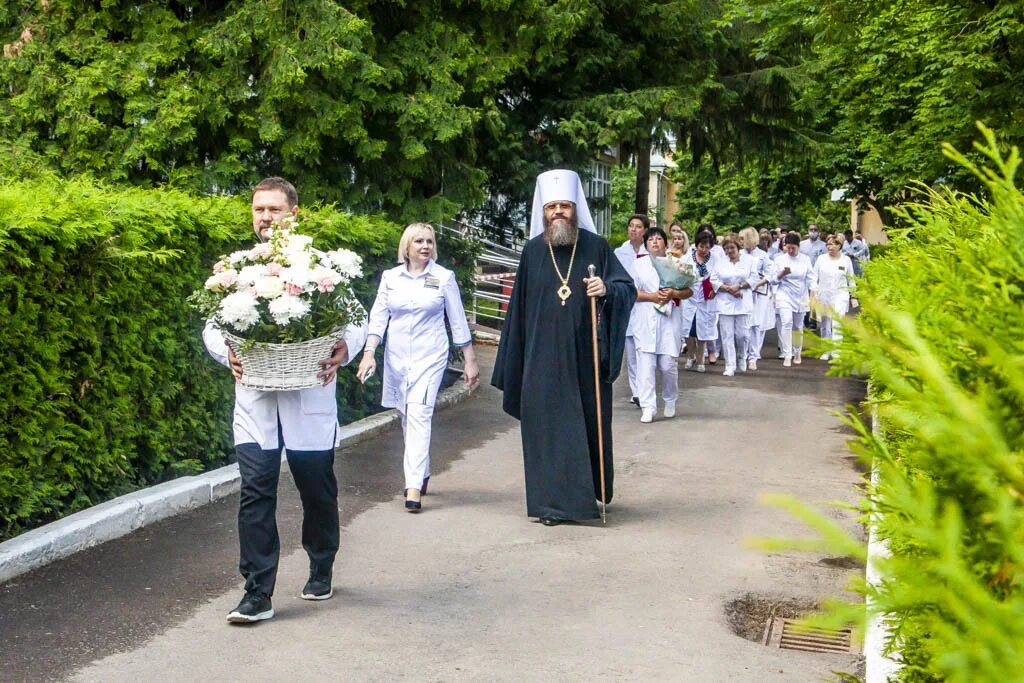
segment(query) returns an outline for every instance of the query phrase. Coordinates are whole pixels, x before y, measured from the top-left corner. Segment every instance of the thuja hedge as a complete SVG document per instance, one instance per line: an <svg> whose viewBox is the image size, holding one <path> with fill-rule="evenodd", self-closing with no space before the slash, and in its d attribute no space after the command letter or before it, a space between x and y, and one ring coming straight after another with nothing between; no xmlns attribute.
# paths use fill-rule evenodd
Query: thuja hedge
<svg viewBox="0 0 1024 683"><path fill-rule="evenodd" d="M909 681L1024 681L1024 196L1015 184L1020 160L1016 150L1001 155L991 132L983 129L987 143L978 148L989 157L993 171L974 168L958 152L947 148L946 155L973 170L989 189L984 198L930 189L928 200L905 211L903 229L889 231L893 242L885 259L872 259L858 288L863 313L851 327L840 352L847 371L868 371L882 429L880 439L862 424L857 446L876 466L877 482L869 487L865 505L894 556L880 564L886 581L869 591L873 611L886 617L893 627L893 646L905 664L897 679Z"/></svg>
<svg viewBox="0 0 1024 683"><path fill-rule="evenodd" d="M230 374L206 355L200 337L202 322L184 300L204 280L217 256L253 242L247 202L239 198L200 198L172 190L114 189L84 181L39 180L0 183L0 286L6 313L0 332L0 538L152 483L225 464L231 452L230 415L234 398ZM357 293L368 306L382 270L392 265L401 227L383 220L321 208L302 211L306 226L320 246L345 246L364 256L367 276L357 284ZM341 421L348 422L378 408L379 384L360 386L351 367L339 375ZM448 240L442 247L465 284L472 266L473 246Z"/></svg>

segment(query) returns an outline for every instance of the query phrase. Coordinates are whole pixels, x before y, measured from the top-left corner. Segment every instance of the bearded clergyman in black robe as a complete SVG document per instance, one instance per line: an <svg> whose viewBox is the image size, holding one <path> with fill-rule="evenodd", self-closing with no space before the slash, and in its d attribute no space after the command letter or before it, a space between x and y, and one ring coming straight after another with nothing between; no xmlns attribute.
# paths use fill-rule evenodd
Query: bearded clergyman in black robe
<svg viewBox="0 0 1024 683"><path fill-rule="evenodd" d="M595 388L590 297L596 297L603 434L606 503L611 501L613 486L612 433L612 386L620 367L630 311L636 297L635 285L603 237L597 235L578 174L558 169L540 174L535 191L530 238L522 253L494 367L492 384L503 392L503 410L521 421L528 515L550 526L564 521L597 519L602 495L598 449L598 424ZM587 277L590 264L596 268L594 278Z"/></svg>

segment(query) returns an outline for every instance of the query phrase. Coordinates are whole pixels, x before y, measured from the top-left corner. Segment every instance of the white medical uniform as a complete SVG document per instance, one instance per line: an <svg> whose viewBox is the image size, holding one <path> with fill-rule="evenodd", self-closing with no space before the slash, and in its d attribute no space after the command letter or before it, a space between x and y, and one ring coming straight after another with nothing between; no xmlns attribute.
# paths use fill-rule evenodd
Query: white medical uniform
<svg viewBox="0 0 1024 683"><path fill-rule="evenodd" d="M654 303L637 301L633 306L630 322L636 344L638 397L643 411L655 412L657 407L656 388L656 375L660 375L662 382L662 397L667 407L674 407L678 396L678 358L680 351L682 335L682 308L673 302L669 302L667 315L657 312ZM636 261L633 273L634 283L639 290L656 293L660 287L660 279L649 257Z"/></svg>
<svg viewBox="0 0 1024 683"><path fill-rule="evenodd" d="M802 350L804 313L809 312L809 293L816 289L812 264L807 256L801 253L794 257L789 256L785 251L775 257L776 289L775 297L776 307L779 317L779 335L783 358L800 357ZM790 268L790 272L786 277L779 279L778 274L786 267Z"/></svg>
<svg viewBox="0 0 1024 683"><path fill-rule="evenodd" d="M401 415L405 444L404 464L406 488L421 489L423 481L430 476L429 453L432 415L449 354L449 341L445 326L446 316L450 325L454 344L462 347L472 341L457 283L453 272L430 260L422 273L413 276L404 263L384 272L370 314L368 333L382 339L387 331L384 356L382 406L397 408Z"/></svg>
<svg viewBox="0 0 1024 683"><path fill-rule="evenodd" d="M745 368L754 303L750 288L742 288L740 297L736 297L729 293L719 291L716 298L722 347L726 371L735 371L737 367L737 359L743 359ZM727 256L717 262L718 277L723 285L738 286L746 282L751 287L757 282L756 263L749 255L741 251L736 262L731 262Z"/></svg>
<svg viewBox="0 0 1024 683"><path fill-rule="evenodd" d="M831 339L837 343L842 339L841 321L849 310L854 268L852 261L848 256L842 255L833 260L827 253L817 258L814 267L814 279L817 285L816 298L822 308L821 315L821 336L825 339Z"/></svg>
<svg viewBox="0 0 1024 683"><path fill-rule="evenodd" d="M256 443L263 450L276 450L284 446L293 451L322 451L334 449L337 442L337 422L336 381L326 385L291 391L266 391L249 388L236 382L233 427L234 444ZM221 331L212 321L208 321L203 333L204 343L210 355L221 364L229 367L228 350ZM348 357L344 366L359 354L365 342L367 327L365 323L347 325L343 337L348 347ZM279 426L284 443L279 442Z"/></svg>
<svg viewBox="0 0 1024 683"><path fill-rule="evenodd" d="M774 327L776 317L773 299L773 289L774 265L772 260L766 252L759 247L745 253L755 261L756 280L769 279L768 283L759 290L752 290L753 306L753 311L751 323L751 333L747 356L748 360L761 360L761 351L766 331Z"/></svg>
<svg viewBox="0 0 1024 683"><path fill-rule="evenodd" d="M696 318L696 336L698 340L705 341L718 339L716 298L711 300L706 300L703 293L702 280L698 280L691 287L693 295L682 303L682 334L687 337ZM709 255L707 262L708 278L715 293L721 284L715 267L716 259ZM700 275L694 260L694 249L692 249L680 259L681 263L689 264L698 276ZM697 359L697 363L703 363L703 359Z"/></svg>
<svg viewBox="0 0 1024 683"><path fill-rule="evenodd" d="M626 360L628 380L632 396L638 396L636 348L631 326L627 326L624 350L624 356ZM633 277L635 263L639 260L643 260L648 254L645 244L641 244L636 252L628 240L615 249L614 253L627 272Z"/></svg>

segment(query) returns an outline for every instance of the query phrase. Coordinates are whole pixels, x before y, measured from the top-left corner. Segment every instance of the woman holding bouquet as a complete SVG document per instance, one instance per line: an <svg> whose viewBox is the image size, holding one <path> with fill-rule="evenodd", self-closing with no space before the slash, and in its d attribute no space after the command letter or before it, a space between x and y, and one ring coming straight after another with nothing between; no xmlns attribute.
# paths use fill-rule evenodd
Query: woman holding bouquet
<svg viewBox="0 0 1024 683"><path fill-rule="evenodd" d="M820 321L820 336L837 344L842 338L840 322L849 310L851 301L851 293L854 283L854 267L850 257L841 253L844 240L837 234L828 238L826 245L827 253L819 256L814 265L814 280L817 286L815 297L815 305ZM835 352L826 352L820 359L829 360Z"/></svg>
<svg viewBox="0 0 1024 683"><path fill-rule="evenodd" d="M725 360L724 376L733 376L738 368L742 373L747 370L747 348L749 341L753 306L752 289L757 283L757 265L752 258L741 250L738 236L734 234L724 236L722 246L726 257L718 262L718 273L720 281L717 300L722 349Z"/></svg>
<svg viewBox="0 0 1024 683"><path fill-rule="evenodd" d="M432 226L427 223L413 223L405 229L398 247L399 265L383 273L376 298L370 313L367 343L356 375L363 383L376 369L374 353L388 331L384 360L382 406L396 408L401 415L404 438L405 507L410 513L421 510L421 496L426 490L430 476L429 452L432 414L449 353L449 341L445 326L446 316L451 327L454 344L463 350L465 383L472 386L479 380L479 372L458 286L453 272L436 263L436 242Z"/></svg>
<svg viewBox="0 0 1024 683"><path fill-rule="evenodd" d="M720 283L711 250L715 246L715 237L711 232L701 231L695 236L694 245L680 261L685 264L689 264L696 272L699 280L692 288L693 294L683 307L683 329L687 336L687 348L689 356L686 365L687 370L696 361L696 371L705 372L704 358L706 342L718 339L716 303L714 299Z"/></svg>
<svg viewBox="0 0 1024 683"><path fill-rule="evenodd" d="M633 276L637 291L637 300L632 310L630 324L636 342L638 396L642 413L640 422L651 423L657 410L656 383L658 374L662 381L662 395L664 403L664 417L674 417L678 391L678 363L682 334L682 317L679 301L691 297L691 289L676 289L665 287L654 263L655 259L662 259L666 256L667 241L665 232L659 228L649 228L645 234L645 244L649 258L637 260L634 266Z"/></svg>
<svg viewBox="0 0 1024 683"><path fill-rule="evenodd" d="M785 368L801 362L804 318L804 314L809 311L809 295L817 288L813 276L813 266L808 256L800 252L800 235L796 232L788 232L784 238L784 252L777 255L774 260L777 289L775 299L780 322L779 334Z"/></svg>

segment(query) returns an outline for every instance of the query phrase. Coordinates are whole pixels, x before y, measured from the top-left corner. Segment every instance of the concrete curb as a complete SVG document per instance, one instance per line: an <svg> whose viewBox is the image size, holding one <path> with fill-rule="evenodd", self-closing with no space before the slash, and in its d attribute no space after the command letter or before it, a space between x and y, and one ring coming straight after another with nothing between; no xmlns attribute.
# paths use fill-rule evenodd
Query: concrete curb
<svg viewBox="0 0 1024 683"><path fill-rule="evenodd" d="M891 636L891 628L884 618L875 615L870 617L864 642L865 668L865 683L886 683L902 668L898 652L888 655L884 653L887 639ZM885 579L878 566L879 562L890 556L888 542L878 537L876 529L876 520L872 519L869 523L868 553L866 571L866 581L871 586L878 586ZM872 404L871 408L872 432L876 438L882 437L877 406ZM871 472L871 479L873 486L878 480L878 467L873 465ZM872 392L869 385L869 397ZM868 597L869 606L872 600Z"/></svg>
<svg viewBox="0 0 1024 683"><path fill-rule="evenodd" d="M0 583L85 549L122 536L151 523L212 502L237 492L241 483L237 463L195 476L186 476L119 497L27 532L0 544ZM387 430L401 418L393 408L339 428L339 448L355 445ZM437 409L453 406L467 399L475 390L461 383L440 393L437 400Z"/></svg>

